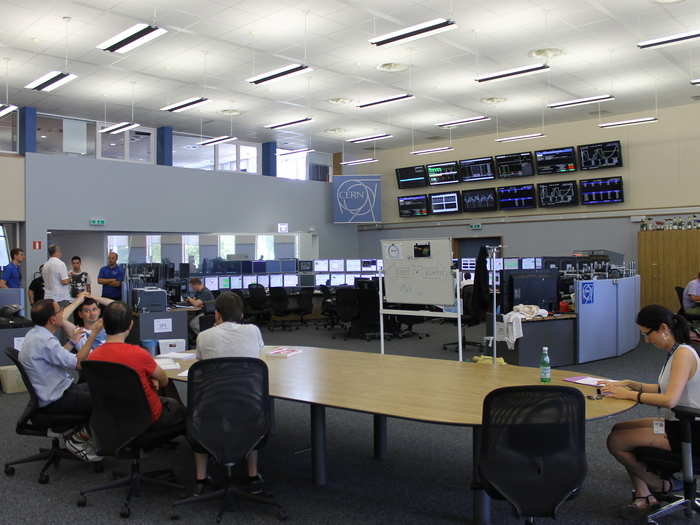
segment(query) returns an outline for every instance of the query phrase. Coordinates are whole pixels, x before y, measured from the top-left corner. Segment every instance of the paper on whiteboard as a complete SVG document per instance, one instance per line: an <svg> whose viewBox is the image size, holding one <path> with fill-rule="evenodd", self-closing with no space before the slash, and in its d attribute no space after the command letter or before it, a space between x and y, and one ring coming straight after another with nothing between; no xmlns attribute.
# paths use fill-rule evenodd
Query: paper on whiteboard
<svg viewBox="0 0 700 525"><path fill-rule="evenodd" d="M172 332L172 319L168 318L162 319L154 319L154 333L165 333Z"/></svg>
<svg viewBox="0 0 700 525"><path fill-rule="evenodd" d="M13 346L17 351L21 351L22 346L24 342L25 337L14 337Z"/></svg>

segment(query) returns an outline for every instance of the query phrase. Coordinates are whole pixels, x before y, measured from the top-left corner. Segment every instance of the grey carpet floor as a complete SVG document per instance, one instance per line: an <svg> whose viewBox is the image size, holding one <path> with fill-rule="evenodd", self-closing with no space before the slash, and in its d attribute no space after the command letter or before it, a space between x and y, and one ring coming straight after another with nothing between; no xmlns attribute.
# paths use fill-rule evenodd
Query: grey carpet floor
<svg viewBox="0 0 700 525"><path fill-rule="evenodd" d="M327 411L329 468L329 486L319 490L311 482L308 406L299 403L276 401L276 428L261 458L261 469L278 501L285 505L294 524L445 524L469 523L473 503L468 488L472 466L470 429L390 419L388 458L379 463L372 458L372 416L334 409ZM129 466L108 458L105 473L96 474L79 462L64 462L52 472L50 485L37 484L38 464L20 465L14 477L0 476L0 524L126 523L117 516L124 493L122 489L90 495L87 508L78 508L75 503L80 489L106 482L111 468ZM657 414L657 409L641 407L616 417L587 424L587 448L589 472L580 497L564 505L556 522L563 524L601 524L624 523L615 512L629 500L630 488L625 473L604 448L609 429L616 421ZM568 368L620 379L625 377L654 382L665 356L649 345L643 344L623 357ZM27 402L26 394L0 395L0 413L3 423L0 427L1 460L31 455L44 439L16 436L13 425ZM419 329L432 337L387 341L386 353L456 360L456 353L442 351L442 343L456 339L453 326L426 322ZM379 341L331 339L333 333L324 329L304 328L294 332L262 331L267 344L307 345L378 353ZM170 504L178 494L154 488L132 502L131 524L169 522ZM172 467L183 480L191 481L194 472L190 449L183 439L175 451L155 451L144 463L144 470ZM278 523L272 511L243 502L239 513L227 515L223 523ZM218 505L212 503L183 508L180 513L183 524L213 524ZM518 523L507 503L493 502L493 522L497 524ZM468 338L480 338L484 327L469 328ZM684 519L671 517L664 523L681 523Z"/></svg>

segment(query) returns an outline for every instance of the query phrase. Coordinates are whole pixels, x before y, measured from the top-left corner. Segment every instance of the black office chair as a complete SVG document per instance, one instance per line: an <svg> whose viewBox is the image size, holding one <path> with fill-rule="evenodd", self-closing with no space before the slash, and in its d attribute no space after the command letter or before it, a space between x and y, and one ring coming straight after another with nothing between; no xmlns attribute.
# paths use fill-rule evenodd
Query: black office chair
<svg viewBox="0 0 700 525"><path fill-rule="evenodd" d="M90 424L97 446L97 454L104 456L111 456L132 461L129 475L114 474L115 481L81 491L76 505L83 508L87 503L86 494L122 487L128 487L126 498L120 511L120 516L125 518L130 516L130 506L131 498L140 494L142 485L152 485L175 489L185 489L182 485L176 483L172 470L163 470L141 473L141 459L144 452L164 445L185 432L185 423L155 430L151 429L151 411L138 373L129 367L121 364L97 361L84 361L81 366L90 389L93 405Z"/></svg>
<svg viewBox="0 0 700 525"><path fill-rule="evenodd" d="M271 332L277 327L285 328L291 331L294 328L299 328L298 321L287 319L279 319L298 313L299 309L291 306L289 297L284 287L271 287L269 290L269 303L271 311L271 316L267 327Z"/></svg>
<svg viewBox="0 0 700 525"><path fill-rule="evenodd" d="M325 317L325 327L330 329L339 323L336 305L336 301L332 294L330 288L327 286L323 285L318 288L322 292L321 314L324 319Z"/></svg>
<svg viewBox="0 0 700 525"><path fill-rule="evenodd" d="M585 402L583 394L575 388L560 386L520 386L495 389L484 399L480 449L478 456L478 470L483 487L492 497L504 499L511 503L518 518L527 517L526 523L534 523L534 517L554 517L561 504L578 492L586 476L585 429Z"/></svg>
<svg viewBox="0 0 700 525"><path fill-rule="evenodd" d="M681 471L683 478L683 497L676 498L668 504L647 516L647 524L658 525L657 519L682 509L688 519L692 519L700 510L695 475L700 469L700 456L697 451L693 451L693 422L700 417L700 410L687 407L678 406L672 409L676 416L681 421L681 451L674 452L648 447L641 447L634 450L635 455L638 460L646 465L649 471L657 473L664 479L670 479L673 474Z"/></svg>
<svg viewBox="0 0 700 525"><path fill-rule="evenodd" d="M305 316L309 316L313 314L313 296L314 292L313 288L302 288L299 293L297 297L297 314L299 315L301 324L304 325L308 322L304 318Z"/></svg>
<svg viewBox="0 0 700 525"><path fill-rule="evenodd" d="M196 363L188 370L188 403L187 430L188 438L201 445L215 462L225 467L225 487L213 493L182 499L173 504L177 506L213 500L223 500L217 518L217 523L221 521L224 513L232 508L241 498L276 507L280 521L288 518L285 510L271 498L248 493L233 486L233 471L237 464L244 462L250 452L259 448L270 431L272 418L272 407L269 395L268 367L262 360L254 358L229 357L204 360Z"/></svg>
<svg viewBox="0 0 700 525"><path fill-rule="evenodd" d="M358 290L354 288L347 288L343 287L336 290L336 310L338 322L344 329L343 339L347 340L350 335L350 324L358 317L360 312L358 294ZM332 339L336 339L336 335L332 335Z"/></svg>
<svg viewBox="0 0 700 525"><path fill-rule="evenodd" d="M427 318L425 317L402 315L396 316L397 330L395 335L399 338L417 337L419 340L425 337L430 337L430 333L421 332L417 332L412 329L414 325L426 322ZM405 329L401 329L403 325L407 325Z"/></svg>
<svg viewBox="0 0 700 525"><path fill-rule="evenodd" d="M700 321L700 315L688 314L685 311L683 303L683 297L685 289L677 286L675 289L678 298L679 304L679 309L677 313L683 317L689 322L696 321Z"/></svg>
<svg viewBox="0 0 700 525"><path fill-rule="evenodd" d="M479 324L479 320L473 315L472 305L473 285L466 285L462 287L461 295L462 301L462 330L469 326L474 326ZM476 347L482 355L485 347L482 341L473 341L465 340L463 336L462 345L464 346ZM454 351L458 351L458 342L451 342L443 344L443 350L448 350L450 347L454 347Z"/></svg>
<svg viewBox="0 0 700 525"><path fill-rule="evenodd" d="M268 321L270 314L270 310L267 297L264 286L256 283L253 283L248 286L249 296L246 305L246 316L253 319L255 324L261 325Z"/></svg>
<svg viewBox="0 0 700 525"><path fill-rule="evenodd" d="M8 476L13 476L15 472L14 465L44 461L38 479L39 484L47 484L51 480L47 471L51 466L58 467L62 459L81 460L73 454L60 446L60 436L88 422L88 417L71 414L51 414L43 413L39 406L37 394L23 366L19 360L19 352L13 348L7 348L4 353L18 369L29 396L29 400L16 425L16 433L20 435L51 438L51 448L47 449L41 448L38 453L24 458L4 463L4 473ZM92 464L96 472L102 472L102 461Z"/></svg>
<svg viewBox="0 0 700 525"><path fill-rule="evenodd" d="M201 315L200 320L199 318L200 333L208 329L213 327L215 322L215 314L211 313L206 313Z"/></svg>

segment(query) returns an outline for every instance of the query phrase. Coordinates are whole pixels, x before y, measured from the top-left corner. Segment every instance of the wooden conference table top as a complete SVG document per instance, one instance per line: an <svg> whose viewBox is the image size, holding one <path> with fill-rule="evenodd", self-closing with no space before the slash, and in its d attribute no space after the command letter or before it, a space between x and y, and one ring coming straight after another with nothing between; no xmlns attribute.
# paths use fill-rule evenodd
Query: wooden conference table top
<svg viewBox="0 0 700 525"><path fill-rule="evenodd" d="M266 346L262 357L269 367L269 389L272 397L382 415L436 423L472 426L481 424L483 399L490 391L500 387L539 384L539 368L470 363L462 362L311 347L286 347L303 351L289 358L270 357L264 354L276 346ZM586 398L586 419L597 419L623 412L635 406L636 402L608 398L593 400ZM573 386L586 394L595 393L595 388L562 381L568 377L582 375L576 372L553 369L551 385ZM196 361L179 359L180 369L165 371L172 380L187 381L179 375Z"/></svg>

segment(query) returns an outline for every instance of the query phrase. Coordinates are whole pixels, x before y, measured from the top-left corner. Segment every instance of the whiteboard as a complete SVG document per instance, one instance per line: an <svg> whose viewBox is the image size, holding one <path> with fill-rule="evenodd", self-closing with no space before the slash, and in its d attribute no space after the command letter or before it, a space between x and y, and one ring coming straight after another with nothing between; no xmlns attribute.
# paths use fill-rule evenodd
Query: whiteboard
<svg viewBox="0 0 700 525"><path fill-rule="evenodd" d="M453 305L456 299L455 280L452 270L452 243L450 238L445 239L381 240L382 258L384 262L384 281L386 300L390 302L412 304Z"/></svg>

